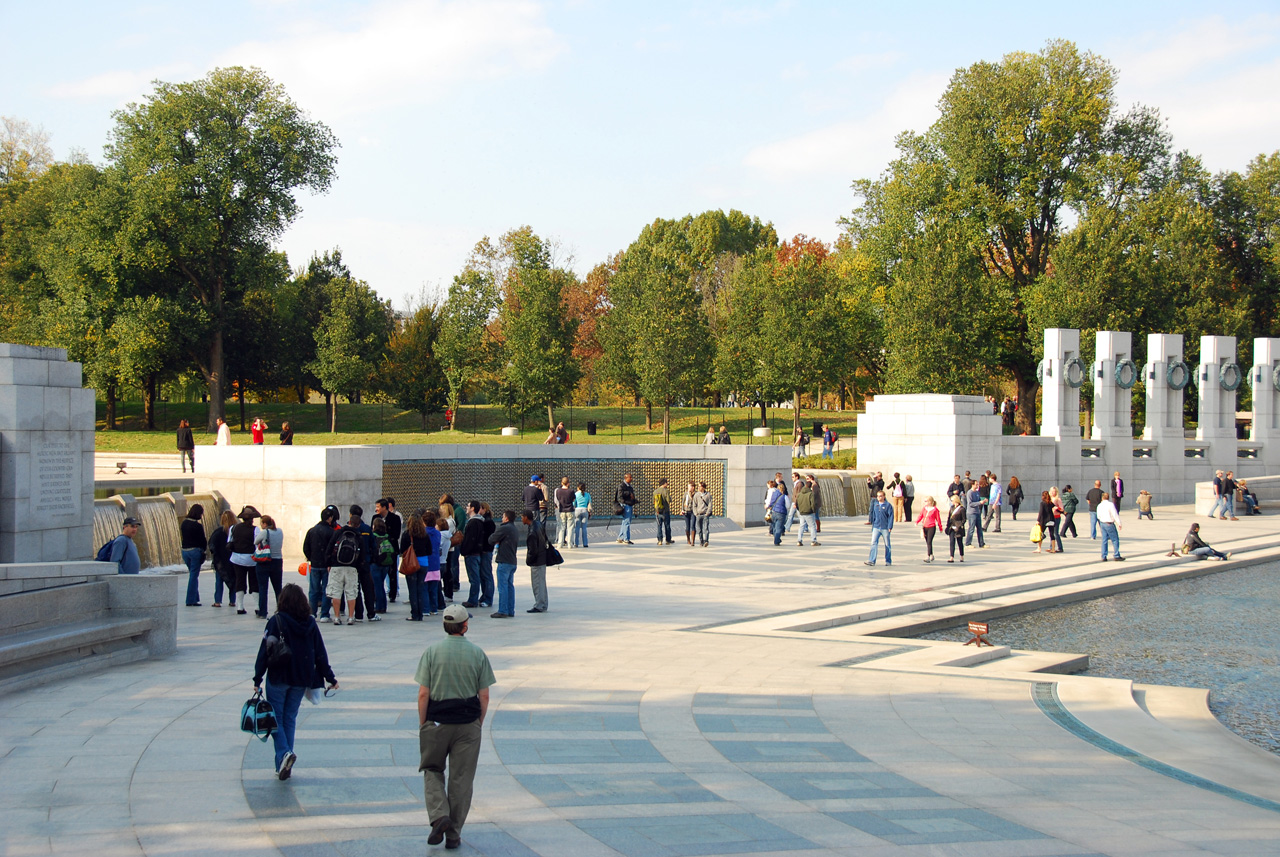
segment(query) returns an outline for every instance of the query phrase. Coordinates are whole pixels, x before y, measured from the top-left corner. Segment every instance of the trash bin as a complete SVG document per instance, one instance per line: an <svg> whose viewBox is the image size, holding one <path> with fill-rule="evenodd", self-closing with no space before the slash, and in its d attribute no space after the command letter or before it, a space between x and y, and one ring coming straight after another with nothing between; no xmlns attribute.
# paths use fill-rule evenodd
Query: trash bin
<svg viewBox="0 0 1280 857"><path fill-rule="evenodd" d="M590 436L595 436L597 433L597 425L596 421L587 421L587 434Z"/></svg>
<svg viewBox="0 0 1280 857"><path fill-rule="evenodd" d="M811 437L816 438L821 438L823 431L823 423L819 421L814 421L811 434Z"/></svg>

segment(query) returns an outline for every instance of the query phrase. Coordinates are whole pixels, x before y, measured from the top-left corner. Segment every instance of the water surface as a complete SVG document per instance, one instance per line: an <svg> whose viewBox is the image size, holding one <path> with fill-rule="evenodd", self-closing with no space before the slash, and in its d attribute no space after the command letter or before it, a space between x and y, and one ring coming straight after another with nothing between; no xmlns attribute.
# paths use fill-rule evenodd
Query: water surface
<svg viewBox="0 0 1280 857"><path fill-rule="evenodd" d="M990 621L990 641L1012 648L1089 654L1091 668L1083 674L1131 679L1141 683L1209 688L1211 711L1237 734L1273 752L1280 750L1280 565L1271 564L1219 573ZM965 641L969 636L963 627L920 636L925 639Z"/></svg>

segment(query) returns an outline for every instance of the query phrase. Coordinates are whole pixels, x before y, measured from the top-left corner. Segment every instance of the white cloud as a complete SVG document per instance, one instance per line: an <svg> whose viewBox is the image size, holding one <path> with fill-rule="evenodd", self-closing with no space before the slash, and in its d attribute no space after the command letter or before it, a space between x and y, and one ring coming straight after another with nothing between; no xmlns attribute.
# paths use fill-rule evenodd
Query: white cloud
<svg viewBox="0 0 1280 857"><path fill-rule="evenodd" d="M754 148L744 158L745 165L779 178L804 174L833 174L842 177L879 175L895 155L894 138L904 130L924 131L937 117L937 99L945 89L948 77L939 74L922 74L913 76L888 93L880 107L872 114L851 119Z"/></svg>
<svg viewBox="0 0 1280 857"><path fill-rule="evenodd" d="M1135 102L1157 108L1167 121L1175 149L1185 149L1201 157L1210 170L1243 169L1255 155L1280 149L1280 60L1275 49L1280 43L1280 18L1264 17L1228 23L1217 17L1186 22L1175 33L1150 34L1116 51L1114 62L1119 71L1118 99L1122 109Z"/></svg>
<svg viewBox="0 0 1280 857"><path fill-rule="evenodd" d="M899 51L887 51L886 52L857 54L838 61L832 66L834 70L844 73L857 73L869 70L881 69L898 63L905 56Z"/></svg>
<svg viewBox="0 0 1280 857"><path fill-rule="evenodd" d="M389 107L427 103L449 89L476 80L489 80L545 68L564 50L563 42L545 21L540 4L530 0L388 0L338 19L298 24L275 38L241 43L209 58L208 67L240 65L261 67L306 109L333 118ZM181 73L190 78L203 72L172 66L145 70L117 69L49 88L48 95L62 98L131 97L149 90L151 80Z"/></svg>
<svg viewBox="0 0 1280 857"><path fill-rule="evenodd" d="M170 65L140 70L120 70L105 72L81 80L57 84L46 89L45 94L53 98L82 99L108 99L117 101L139 97L152 89L152 80L167 79L189 72L189 67Z"/></svg>
<svg viewBox="0 0 1280 857"><path fill-rule="evenodd" d="M427 103L449 88L468 81L492 79L546 67L562 49L561 41L544 21L541 6L529 0L481 0L474 2L431 0L383 3L337 27L305 29L276 40L243 43L219 58L217 64L257 65L282 82L301 105L315 111L322 104L326 115L360 113L381 107Z"/></svg>

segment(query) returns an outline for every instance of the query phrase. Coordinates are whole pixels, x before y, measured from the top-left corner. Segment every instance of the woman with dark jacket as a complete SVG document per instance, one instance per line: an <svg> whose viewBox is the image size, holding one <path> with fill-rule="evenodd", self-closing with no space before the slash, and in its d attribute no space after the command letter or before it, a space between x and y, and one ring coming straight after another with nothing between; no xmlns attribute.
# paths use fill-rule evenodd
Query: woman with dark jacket
<svg viewBox="0 0 1280 857"><path fill-rule="evenodd" d="M951 505L947 515L945 531L949 538L950 548L948 563L954 562L955 553L958 547L960 556L960 562L964 562L964 540L967 517L965 504L961 502L961 494L953 494L950 498Z"/></svg>
<svg viewBox="0 0 1280 857"><path fill-rule="evenodd" d="M419 569L411 574L404 575L410 605L411 615L405 621L422 621L424 605L424 581L427 568L433 558L438 569L438 547L434 549L422 516L416 512L410 516L401 535L399 551L402 555L411 548L419 563Z"/></svg>
<svg viewBox="0 0 1280 857"><path fill-rule="evenodd" d="M235 575L233 592L231 598L234 605L237 593L257 593L257 576L253 557L256 530L253 521L259 517L259 512L252 505L245 505L238 516L239 520L231 529L228 538L231 553L230 562ZM247 597L241 600L237 614L245 614Z"/></svg>
<svg viewBox="0 0 1280 857"><path fill-rule="evenodd" d="M1024 492L1016 476L1010 478L1005 494L1006 498L1011 506L1012 519L1016 521L1017 512L1024 499Z"/></svg>
<svg viewBox="0 0 1280 857"><path fill-rule="evenodd" d="M1047 540L1050 545L1049 549L1043 552L1055 553L1054 545L1056 538L1057 523L1055 513L1055 506L1048 491L1042 491L1037 521L1041 529L1042 537L1034 552L1041 552L1043 543Z"/></svg>
<svg viewBox="0 0 1280 857"><path fill-rule="evenodd" d="M180 454L183 472L186 472L188 460L190 461L191 473L195 473L194 454L194 440L192 431L188 420L182 419L179 423L176 434L176 446Z"/></svg>
<svg viewBox="0 0 1280 857"><path fill-rule="evenodd" d="M189 577L186 600L186 606L201 606L199 591L199 575L208 545L202 521L204 512L202 504L193 504L180 524L181 548L182 558L189 571Z"/></svg>
<svg viewBox="0 0 1280 857"><path fill-rule="evenodd" d="M230 604L234 607L236 603L236 593L234 587L234 576L230 563L230 546L228 540L230 532L236 522L236 516L229 510L223 510L219 520L219 525L210 536L208 544L215 576L214 607L222 607L223 588L225 583L230 595Z"/></svg>
<svg viewBox="0 0 1280 857"><path fill-rule="evenodd" d="M308 597L297 584L288 584L282 590L277 602L277 612L268 620L256 660L253 681L255 689L261 687L264 674L267 681L265 694L274 711L277 727L273 734L275 753L275 769L280 780L288 779L297 757L293 750L298 709L306 692L327 682L330 690L338 688L338 682L330 665L320 630L310 613ZM281 662L273 665L268 663L268 651L275 640L283 640L292 653Z"/></svg>

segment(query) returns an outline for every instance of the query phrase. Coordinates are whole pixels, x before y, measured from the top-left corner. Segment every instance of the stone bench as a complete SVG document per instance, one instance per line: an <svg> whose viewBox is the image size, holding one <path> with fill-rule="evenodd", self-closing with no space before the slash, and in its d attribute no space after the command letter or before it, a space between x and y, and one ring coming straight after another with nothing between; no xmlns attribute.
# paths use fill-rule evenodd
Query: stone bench
<svg viewBox="0 0 1280 857"><path fill-rule="evenodd" d="M75 675L146 658L167 656L176 651L177 588L172 576L108 574L94 579L0 596L0 663L0 694ZM57 579L38 567L8 566L8 571L42 571L40 579L49 583ZM78 572L85 565L101 567L101 563L67 563L67 571Z"/></svg>
<svg viewBox="0 0 1280 857"><path fill-rule="evenodd" d="M8 692L106 667L145 659L150 656L147 639L153 624L147 619L90 619L77 622L59 624L41 629L0 636L0 692Z"/></svg>

